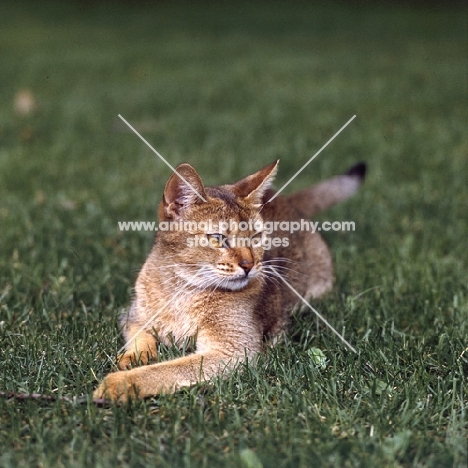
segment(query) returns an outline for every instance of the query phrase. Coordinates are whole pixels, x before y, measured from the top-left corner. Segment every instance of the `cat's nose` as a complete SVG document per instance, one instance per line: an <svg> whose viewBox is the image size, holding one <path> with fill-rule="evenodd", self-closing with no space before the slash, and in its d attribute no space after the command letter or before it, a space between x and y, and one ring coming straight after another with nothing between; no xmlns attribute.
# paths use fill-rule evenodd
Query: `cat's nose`
<svg viewBox="0 0 468 468"><path fill-rule="evenodd" d="M245 272L246 276L247 276L253 267L254 263L251 261L244 259L239 264L239 265Z"/></svg>

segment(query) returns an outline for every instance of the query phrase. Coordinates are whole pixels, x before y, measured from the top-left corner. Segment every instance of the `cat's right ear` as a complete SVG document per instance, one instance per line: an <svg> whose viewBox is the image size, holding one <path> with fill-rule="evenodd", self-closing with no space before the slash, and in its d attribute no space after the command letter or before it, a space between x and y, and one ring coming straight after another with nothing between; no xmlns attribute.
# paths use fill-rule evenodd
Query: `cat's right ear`
<svg viewBox="0 0 468 468"><path fill-rule="evenodd" d="M206 196L203 183L200 177L193 167L186 163L178 165L175 172L169 179L166 184L163 196L163 202L165 218L178 219L183 216L183 212L195 204L205 202Z"/></svg>
<svg viewBox="0 0 468 468"><path fill-rule="evenodd" d="M278 169L279 159L277 161L267 166L255 173L242 179L231 186L231 190L239 197L244 199L256 205L261 205L264 194L271 186Z"/></svg>

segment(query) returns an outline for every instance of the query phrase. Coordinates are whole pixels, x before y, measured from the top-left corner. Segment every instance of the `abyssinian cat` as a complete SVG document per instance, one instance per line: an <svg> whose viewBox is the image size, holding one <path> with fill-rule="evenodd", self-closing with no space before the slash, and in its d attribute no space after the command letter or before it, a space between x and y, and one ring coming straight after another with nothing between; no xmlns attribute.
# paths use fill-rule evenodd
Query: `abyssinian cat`
<svg viewBox="0 0 468 468"><path fill-rule="evenodd" d="M276 193L270 188L278 167L276 162L231 185L205 187L195 169L186 163L179 165L168 181L158 211L160 226L172 224L173 229L159 230L152 249L137 279L133 303L121 321L127 350L118 359L119 371L107 375L93 394L96 399L104 398L118 401L170 392L227 372L243 359L253 360L261 350L265 339L273 339L286 330L291 312L301 303L294 290L306 299L319 298L331 289L334 277L331 254L319 233L301 230L291 233L283 229L285 222L298 222L354 194L364 179L365 165L360 163L346 173L290 195L273 197ZM186 337L196 337L196 348L193 354L168 361L145 365L151 360L157 360L157 342L182 344ZM143 365L131 368L136 362Z"/></svg>

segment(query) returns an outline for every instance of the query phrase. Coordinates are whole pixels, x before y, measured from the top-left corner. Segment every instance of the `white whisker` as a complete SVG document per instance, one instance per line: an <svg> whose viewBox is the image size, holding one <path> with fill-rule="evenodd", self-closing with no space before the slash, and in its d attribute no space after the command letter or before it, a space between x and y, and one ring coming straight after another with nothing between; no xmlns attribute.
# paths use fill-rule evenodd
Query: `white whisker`
<svg viewBox="0 0 468 468"><path fill-rule="evenodd" d="M263 263L282 262L288 263L292 263L299 264L299 262L293 260L285 257L275 257L275 258L264 260Z"/></svg>

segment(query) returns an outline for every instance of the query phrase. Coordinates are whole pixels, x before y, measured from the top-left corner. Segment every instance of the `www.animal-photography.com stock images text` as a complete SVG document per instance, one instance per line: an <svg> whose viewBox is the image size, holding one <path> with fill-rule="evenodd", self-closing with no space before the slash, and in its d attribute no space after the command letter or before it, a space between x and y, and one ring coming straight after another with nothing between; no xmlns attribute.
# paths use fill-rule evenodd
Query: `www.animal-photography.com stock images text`
<svg viewBox="0 0 468 468"><path fill-rule="evenodd" d="M464 2L252 1L17 1L5 0L0 7L1 102L0 127L0 467L229 467L248 468L373 467L468 468L468 157L467 10Z"/></svg>

